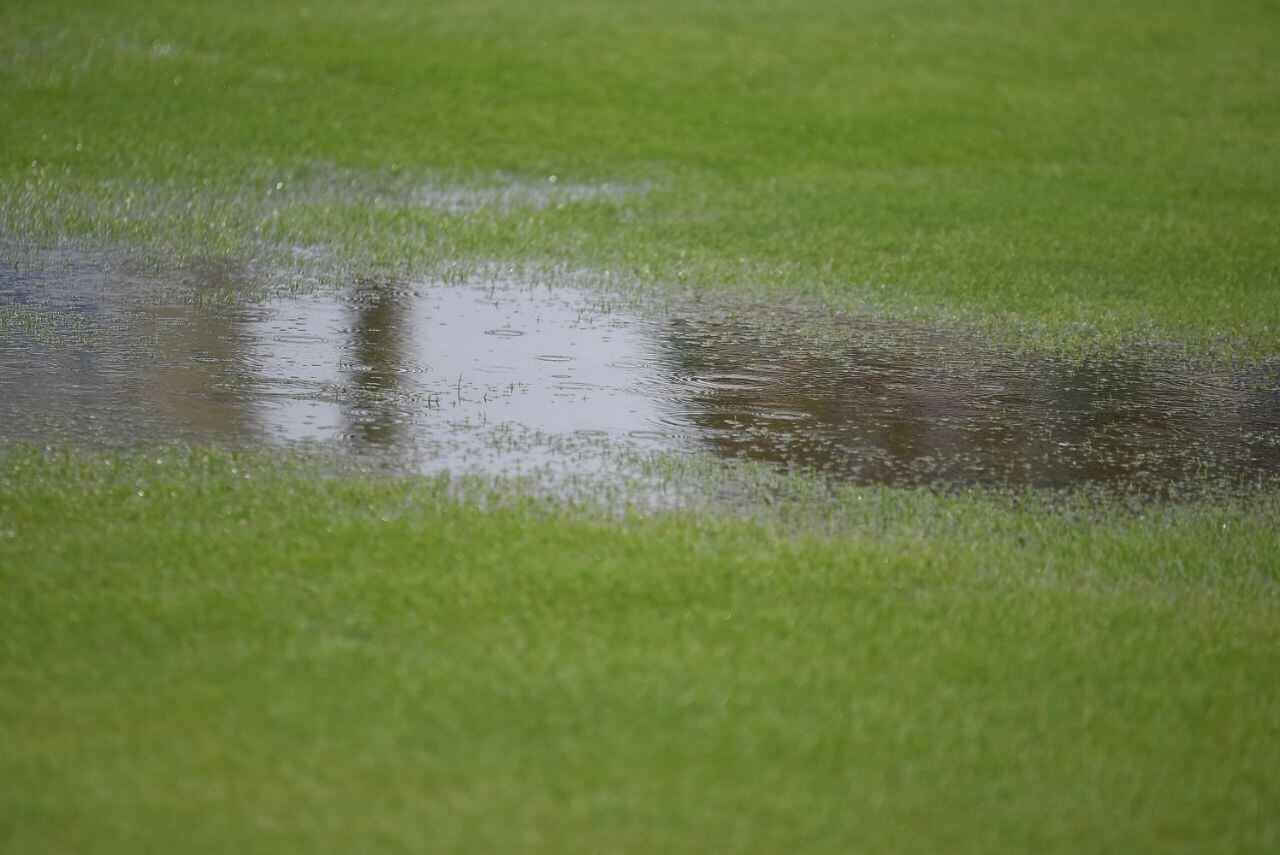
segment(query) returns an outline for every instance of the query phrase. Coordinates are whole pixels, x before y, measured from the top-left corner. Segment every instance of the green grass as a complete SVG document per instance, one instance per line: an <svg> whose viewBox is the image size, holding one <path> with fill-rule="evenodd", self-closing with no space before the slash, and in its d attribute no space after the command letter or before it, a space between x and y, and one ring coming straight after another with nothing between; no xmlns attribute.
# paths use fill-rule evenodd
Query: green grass
<svg viewBox="0 0 1280 855"><path fill-rule="evenodd" d="M525 4L479 0L273 3L114 2L97 6L49 0L0 9L0 228L11 245L66 236L143 246L171 255L262 255L272 245L328 246L343 276L438 269L470 260L532 261L601 270L657 288L670 283L819 295L838 304L984 325L1006 337L1072 348L1161 340L1211 355L1275 356L1280 315L1280 61L1280 13L1271 2L1104 0L1028 4L1014 0L611 3L589 0ZM543 183L554 173L562 183L622 182L644 192L564 202L563 207L519 204L452 213L414 203L413 188Z"/></svg>
<svg viewBox="0 0 1280 855"><path fill-rule="evenodd" d="M0 849L16 852L544 852L1155 851L1273 852L1280 848L1280 497L1130 507L1087 499L822 490L739 515L718 506L643 517L513 495L465 494L443 481L380 478L221 452L62 456L0 451ZM255 277L194 299L239 299L245 289L457 272L496 261L545 277L592 275L656 292L669 287L816 298L833 306L976 325L1010 343L1071 350L1157 345L1200 358L1280 357L1280 8L1267 0L880 0L607 3L602 0L225 3L43 0L0 5L0 259L19 265L138 256L157 266L236 259ZM79 333L13 305L0 326L57 338Z"/></svg>
<svg viewBox="0 0 1280 855"><path fill-rule="evenodd" d="M821 509L821 527L780 509L755 518L706 514L616 518L519 497L458 499L443 481L319 475L313 468L214 453L166 453L163 461L17 452L5 455L0 483L0 835L11 852L690 851L1274 851L1280 843L1280 689L1276 501L1149 508L1143 513L1080 504L853 490Z"/></svg>

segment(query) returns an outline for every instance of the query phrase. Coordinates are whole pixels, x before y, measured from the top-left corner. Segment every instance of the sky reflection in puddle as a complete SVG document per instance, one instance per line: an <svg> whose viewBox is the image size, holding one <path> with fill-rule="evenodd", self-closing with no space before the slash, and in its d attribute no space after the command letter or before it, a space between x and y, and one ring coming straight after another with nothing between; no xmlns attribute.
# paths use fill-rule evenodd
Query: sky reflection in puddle
<svg viewBox="0 0 1280 855"><path fill-rule="evenodd" d="M101 335L88 347L54 347L10 323L0 340L0 438L64 440L114 448L168 440L317 446L345 452L388 456L418 470L513 474L548 468L572 474L602 474L618 462L611 450L695 452L770 462L783 470L816 470L849 481L906 486L1104 486L1152 494L1205 479L1230 488L1273 480L1280 474L1280 370L1233 373L1136 361L1065 362L1007 354L969 339L925 329L781 308L683 305L649 315L568 287L358 286L342 294L308 295L238 306L151 305L145 297L123 300L113 288L77 289L10 274L0 281L0 306L83 317Z"/></svg>

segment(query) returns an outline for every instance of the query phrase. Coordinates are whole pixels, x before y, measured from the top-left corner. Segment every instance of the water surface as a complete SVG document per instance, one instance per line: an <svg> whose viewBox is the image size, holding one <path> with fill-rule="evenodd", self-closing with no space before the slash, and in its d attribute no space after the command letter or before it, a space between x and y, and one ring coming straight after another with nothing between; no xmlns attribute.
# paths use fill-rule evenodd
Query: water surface
<svg viewBox="0 0 1280 855"><path fill-rule="evenodd" d="M75 340L10 320L0 341L0 436L9 440L64 441L114 448L169 441L312 447L397 461L416 470L514 474L542 471L606 474L629 452L701 453L767 462L783 470L815 470L848 482L910 486L1103 487L1154 494L1208 482L1234 490L1280 478L1280 369L1229 372L1133 357L1070 361L1014 354L960 333L825 313L812 308L688 302L649 312L589 290L490 282L468 285L363 283L338 292L206 306L199 298L234 275L227 268L189 269L157 286L156 277L88 268L74 276L7 272L0 280L0 308L17 317L75 321Z"/></svg>

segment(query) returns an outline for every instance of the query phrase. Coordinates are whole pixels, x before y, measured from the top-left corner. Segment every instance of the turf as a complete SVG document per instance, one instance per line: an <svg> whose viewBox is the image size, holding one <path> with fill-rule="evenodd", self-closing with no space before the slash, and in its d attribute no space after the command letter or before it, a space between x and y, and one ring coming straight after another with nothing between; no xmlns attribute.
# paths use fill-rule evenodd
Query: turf
<svg viewBox="0 0 1280 855"><path fill-rule="evenodd" d="M851 492L824 506L822 527L779 508L764 518L676 514L622 520L515 496L458 499L444 481L334 477L260 458L166 452L163 460L8 452L0 482L0 728L0 841L12 852L687 851L1274 851L1280 841L1277 537L1275 497L1250 504L1124 509L894 492Z"/></svg>
<svg viewBox="0 0 1280 855"><path fill-rule="evenodd" d="M0 461L0 849L17 852L1165 851L1275 852L1280 846L1280 623L1276 620L1280 536L1276 495L1136 507L1077 499L865 490L730 513L714 506L646 517L534 500L509 484L462 498L448 482L354 474L218 451L138 456L5 450ZM104 257L125 252L166 267L195 259L241 262L252 280L305 287L511 263L542 277L591 275L657 292L669 287L810 296L837 307L976 325L1013 344L1083 350L1155 344L1198 357L1276 359L1280 308L1280 11L1266 0L648 2L482 0L232 3L43 0L0 5L0 257L21 266L65 241ZM36 319L14 307L0 328ZM74 339L74 317L46 331Z"/></svg>
<svg viewBox="0 0 1280 855"><path fill-rule="evenodd" d="M144 3L121 0L95 6L51 0L0 9L0 187L6 239L12 244L70 236L148 246L169 254L256 255L267 245L328 248L346 275L384 275L475 260L532 261L603 270L656 287L674 283L820 295L834 302L896 315L922 314L989 326L993 334L1072 348L1155 341L1192 346L1198 354L1275 356L1280 304L1280 169L1273 142L1280 135L1280 17L1273 3L1243 0L1209 2L949 0L770 3L457 2ZM422 204L422 186L545 188L551 176L576 186L622 185L632 192L539 198L532 189L509 204L464 210Z"/></svg>

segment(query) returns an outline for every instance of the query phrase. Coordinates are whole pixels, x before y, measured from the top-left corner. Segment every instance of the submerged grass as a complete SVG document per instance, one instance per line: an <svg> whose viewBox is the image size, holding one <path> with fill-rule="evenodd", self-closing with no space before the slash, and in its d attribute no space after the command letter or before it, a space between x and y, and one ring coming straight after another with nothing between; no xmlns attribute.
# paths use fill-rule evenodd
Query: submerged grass
<svg viewBox="0 0 1280 855"><path fill-rule="evenodd" d="M595 509L481 491L460 497L449 481L324 475L310 465L208 451L122 458L8 451L0 478L0 622L6 627L1 674L0 826L12 851L556 851L1142 850L1273 851L1280 842L1276 681L1280 660L1275 499L1108 512L1077 506L888 491L851 491L816 517L788 512L605 517Z"/></svg>
<svg viewBox="0 0 1280 855"><path fill-rule="evenodd" d="M0 841L10 851L992 851L1275 851L1280 845L1277 495L1132 506L1065 499L822 489L794 480L773 505L638 515L544 500L509 483L461 491L451 482L341 472L229 452L56 456L8 448L0 456ZM426 273L460 278L498 258L548 277L589 275L646 287L816 297L838 307L970 324L1014 345L1054 346L1072 352L1154 343L1191 357L1274 359L1280 315L1279 13L1264 2L932 0L613 4L599 0L228 4L51 1L0 6L0 258L21 267L62 248L129 248L151 266L234 259L264 288ZM0 316L0 333L75 335L26 308ZM238 278L206 299L242 298Z"/></svg>
<svg viewBox="0 0 1280 855"><path fill-rule="evenodd" d="M1271 141L1280 135L1280 96L1274 54L1280 19L1272 5L1251 0L1038 4L984 0L960 2L650 3L635 8L591 0L559 0L532 8L504 2L274 3L268 7L119 1L94 7L54 0L0 9L0 104L8 124L0 144L0 226L7 237L134 242L167 256L288 254L298 247L325 249L338 276L418 270L497 258L594 268L640 283L812 295L897 316L921 315L983 325L998 336L1077 349L1128 341L1170 340L1211 356L1274 355L1280 312L1280 176ZM645 192L541 194L554 176L561 187L620 186ZM476 204L439 204L472 188Z"/></svg>

